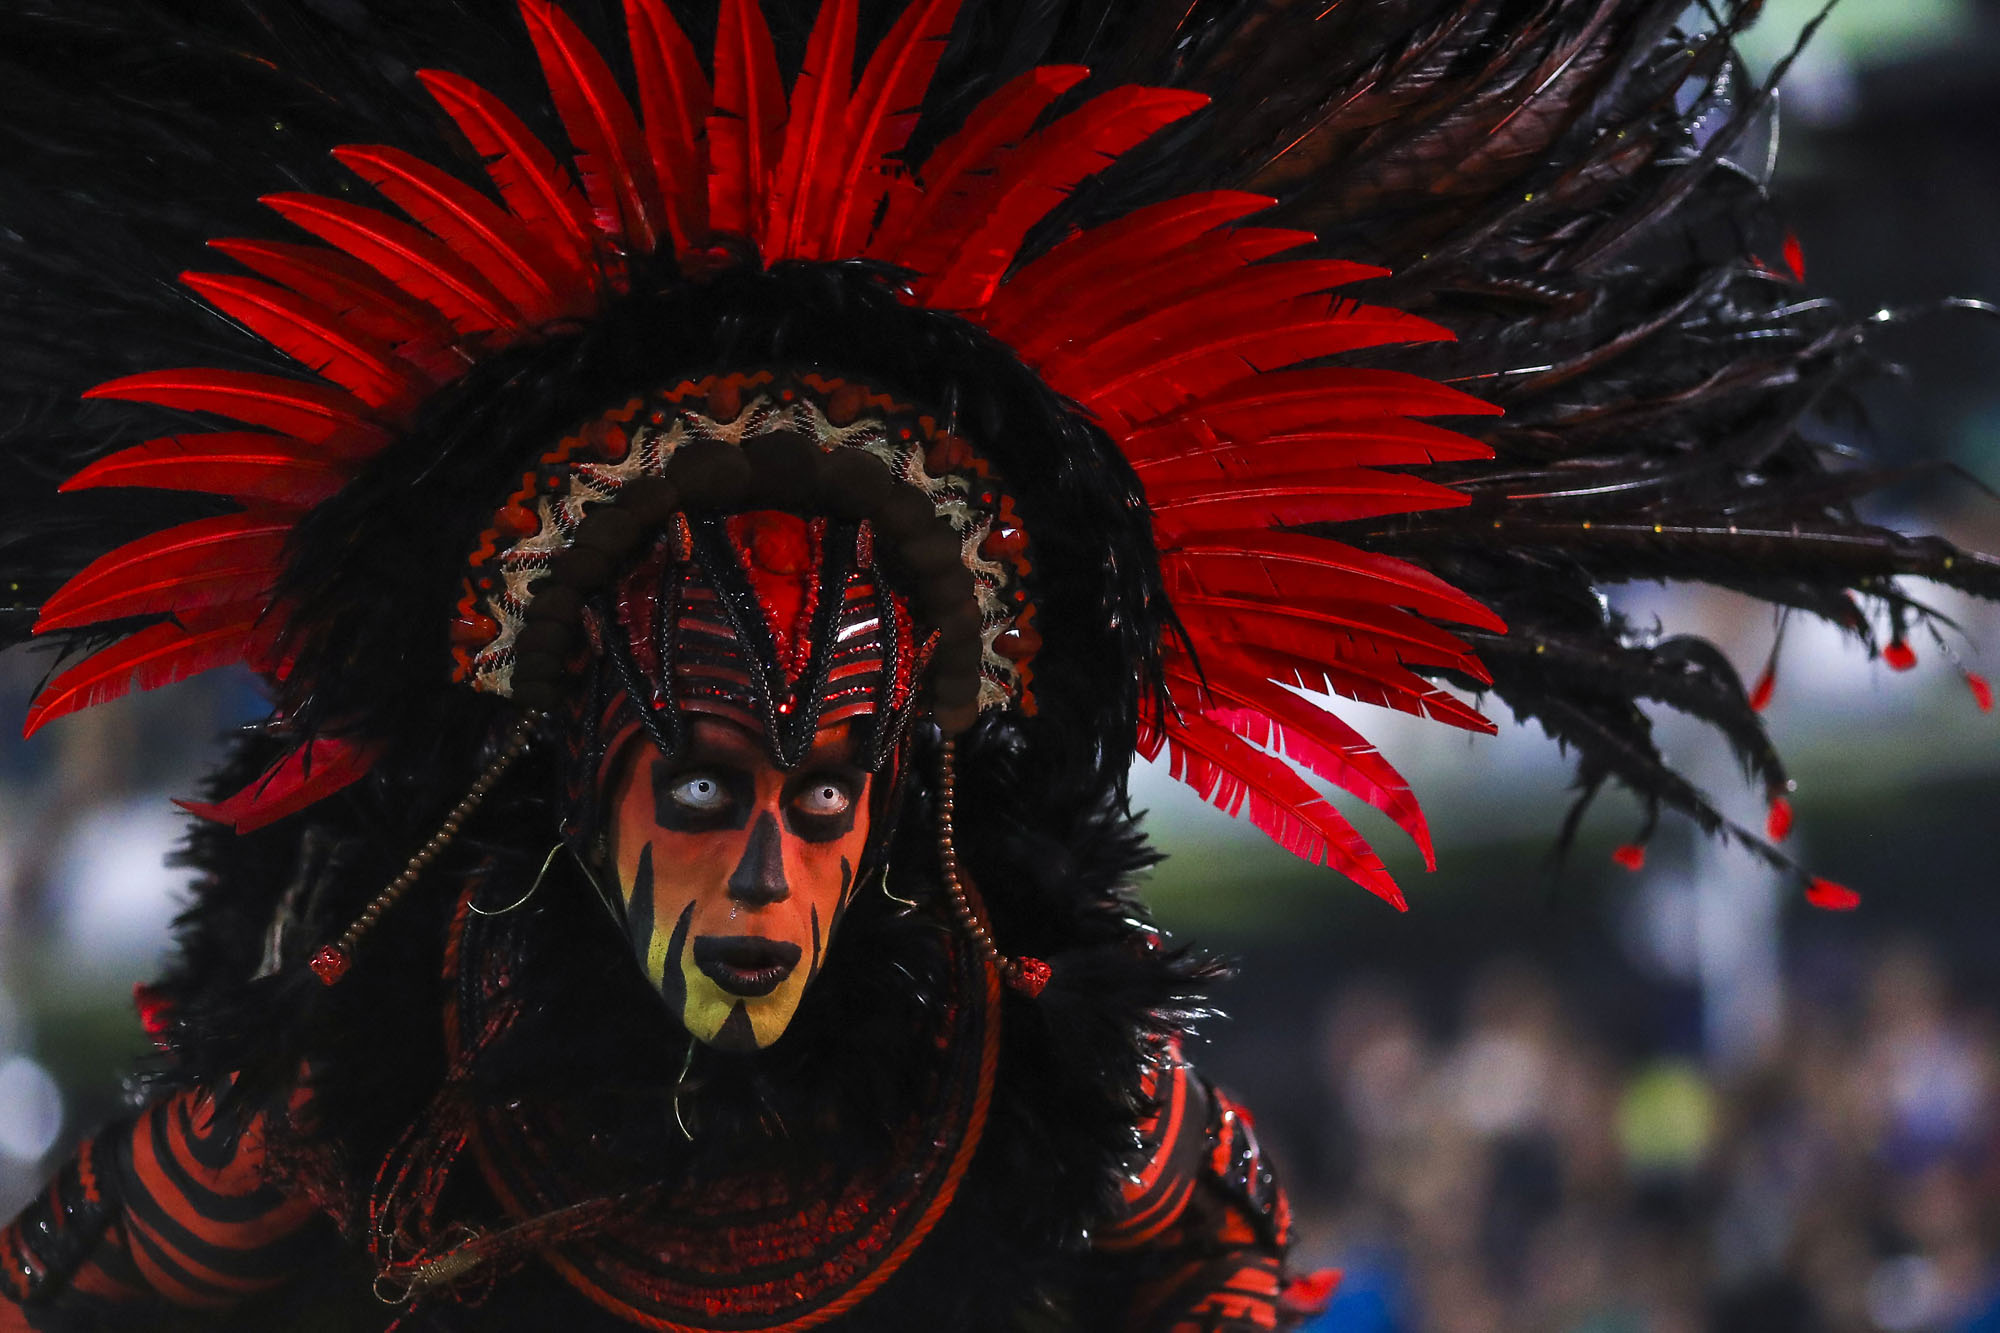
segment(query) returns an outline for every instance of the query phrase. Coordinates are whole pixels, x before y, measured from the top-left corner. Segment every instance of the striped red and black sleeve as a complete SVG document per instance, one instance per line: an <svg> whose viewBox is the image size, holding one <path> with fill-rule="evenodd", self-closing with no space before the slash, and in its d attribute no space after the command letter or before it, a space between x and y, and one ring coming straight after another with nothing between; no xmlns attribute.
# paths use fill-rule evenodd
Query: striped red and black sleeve
<svg viewBox="0 0 2000 1333"><path fill-rule="evenodd" d="M1325 1307L1338 1276L1328 1271L1288 1281L1283 1264L1291 1229L1290 1207L1247 1111L1189 1067L1176 1043L1169 1043L1150 1064L1144 1085L1153 1109L1141 1123L1137 1167L1125 1180L1118 1214L1094 1238L1100 1252L1152 1260L1132 1304L1128 1327L1136 1333L1244 1333L1290 1329Z"/></svg>
<svg viewBox="0 0 2000 1333"><path fill-rule="evenodd" d="M38 1328L73 1310L91 1307L127 1310L150 1305L189 1309L223 1310L280 1287L331 1243L332 1235L313 1202L275 1187L267 1178L267 1118L259 1115L232 1138L218 1122L210 1096L190 1089L157 1102L132 1121L110 1128L89 1142L0 1236L1 1283L15 1307L0 1307L0 1331Z"/></svg>

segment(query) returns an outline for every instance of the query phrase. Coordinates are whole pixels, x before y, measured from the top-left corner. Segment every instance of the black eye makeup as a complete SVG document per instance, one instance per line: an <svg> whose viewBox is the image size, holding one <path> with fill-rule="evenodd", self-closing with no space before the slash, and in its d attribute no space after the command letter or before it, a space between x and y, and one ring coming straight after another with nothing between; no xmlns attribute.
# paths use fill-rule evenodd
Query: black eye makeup
<svg viewBox="0 0 2000 1333"><path fill-rule="evenodd" d="M853 830L868 776L858 771L822 769L801 774L789 781L784 792L784 818L787 831L808 842L830 842L845 836Z"/></svg>
<svg viewBox="0 0 2000 1333"><path fill-rule="evenodd" d="M653 764L654 819L660 828L680 832L703 832L744 828L754 802L754 778L748 773L724 765L676 763L663 757Z"/></svg>

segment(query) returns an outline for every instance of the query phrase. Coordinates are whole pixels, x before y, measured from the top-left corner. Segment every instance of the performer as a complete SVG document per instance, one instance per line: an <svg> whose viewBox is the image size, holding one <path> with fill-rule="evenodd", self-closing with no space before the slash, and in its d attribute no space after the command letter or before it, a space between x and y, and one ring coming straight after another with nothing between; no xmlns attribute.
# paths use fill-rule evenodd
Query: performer
<svg viewBox="0 0 2000 1333"><path fill-rule="evenodd" d="M1208 799L1401 906L1382 863L1295 765L1381 809L1431 852L1409 787L1363 738L1298 692L1332 693L1490 731L1452 686L1493 692L1579 751L1586 798L1610 778L1792 866L1664 765L1637 701L1651 698L1710 721L1766 784L1779 837L1787 780L1739 678L1710 644L1635 635L1594 593L1623 577L1699 578L1832 618L1899 663L1924 615L1893 580L1914 573L1993 596L1993 560L1865 525L1848 506L1870 479L1832 471L1799 422L1867 363L1859 328L1799 294L1801 262L1745 170L1768 107L1730 55L1739 6L1709 35L1679 32L1680 2L1009 6L984 0L558 4L244 2L223 14L128 1L17 6L6 18L8 371L10 629L70 648L28 724L232 662L261 674L274 710L217 776L189 850L203 877L170 973L141 997L165 1058L144 1111L95 1135L1 1239L9 1269L0 1329L1247 1329L1291 1328L1322 1305L1334 1277L1286 1271L1289 1211L1247 1114L1182 1056L1217 969L1160 937L1130 883L1152 859L1124 795L1132 755L1159 756ZM1846 891L1793 869L1815 901L1840 906Z"/></svg>

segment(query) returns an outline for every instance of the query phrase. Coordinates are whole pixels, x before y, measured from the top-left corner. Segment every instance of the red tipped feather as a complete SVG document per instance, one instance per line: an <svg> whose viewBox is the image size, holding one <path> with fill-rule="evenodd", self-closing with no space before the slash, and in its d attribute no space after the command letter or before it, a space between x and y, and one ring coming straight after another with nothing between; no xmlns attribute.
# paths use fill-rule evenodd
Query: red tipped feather
<svg viewBox="0 0 2000 1333"><path fill-rule="evenodd" d="M757 0L722 0L714 59L713 107L708 123L710 170L710 221L714 230L757 240L752 229L765 219L767 194L782 146L785 110L782 80L768 29Z"/></svg>
<svg viewBox="0 0 2000 1333"><path fill-rule="evenodd" d="M844 118L852 80L858 11L857 0L824 0L807 45L803 65L793 87L782 152L770 194L762 250L766 262L784 258L822 258L825 229L843 157Z"/></svg>
<svg viewBox="0 0 2000 1333"><path fill-rule="evenodd" d="M566 12L543 0L520 0L520 7L554 103L576 153L576 166L599 229L624 253L646 255L658 248L665 219L651 160L635 114L603 58Z"/></svg>
<svg viewBox="0 0 2000 1333"><path fill-rule="evenodd" d="M511 334L523 331L521 315L469 264L457 257L444 243L416 227L381 212L312 194L268 195L261 201L296 225L371 266L392 284L433 308L462 333L472 334L501 331Z"/></svg>
<svg viewBox="0 0 2000 1333"><path fill-rule="evenodd" d="M1141 729L1140 752L1151 760L1166 750L1171 775L1189 785L1206 800L1231 815L1246 813L1253 824L1288 850L1312 863L1329 865L1402 911L1407 902L1372 849L1339 812L1282 760L1265 753L1209 719L1196 715Z"/></svg>
<svg viewBox="0 0 2000 1333"><path fill-rule="evenodd" d="M1973 695L1977 707L1983 712L1992 712L1994 707L1994 693L1991 684L1983 675L1967 671L1965 677L1967 685Z"/></svg>
<svg viewBox="0 0 2000 1333"><path fill-rule="evenodd" d="M298 515L266 510L227 515L184 524L123 545L93 562L49 597L34 628L36 633L75 628L121 617L173 612L253 599L266 593L282 567L283 547Z"/></svg>
<svg viewBox="0 0 2000 1333"><path fill-rule="evenodd" d="M684 253L708 244L709 221L705 123L711 109L710 87L692 46L662 0L625 0L625 9L643 119L645 139L667 211L667 221L677 248Z"/></svg>
<svg viewBox="0 0 2000 1333"><path fill-rule="evenodd" d="M905 146L962 0L912 0L871 56L848 105L844 136L847 160L835 184L832 211L820 252L831 257L860 255L867 249L868 234L890 182L899 172L892 160Z"/></svg>
<svg viewBox="0 0 2000 1333"><path fill-rule="evenodd" d="M577 185L551 152L504 103L471 81L445 71L419 70L418 77L486 161L486 169L511 213L544 243L561 252L594 280L599 276L597 261L598 242L587 204Z"/></svg>
<svg viewBox="0 0 2000 1333"><path fill-rule="evenodd" d="M1794 813L1790 802L1783 794L1772 798L1767 812L1766 835L1771 842L1781 842L1788 838L1794 823Z"/></svg>
<svg viewBox="0 0 2000 1333"><path fill-rule="evenodd" d="M1884 646L1881 655L1885 664L1895 671L1904 672L1914 669L1918 661L1915 651L1907 642L1899 639Z"/></svg>
<svg viewBox="0 0 2000 1333"><path fill-rule="evenodd" d="M1634 872L1642 870L1646 861L1646 850L1643 845L1633 844L1625 844L1615 849L1612 854L1613 861L1624 869Z"/></svg>
<svg viewBox="0 0 2000 1333"><path fill-rule="evenodd" d="M209 241L209 246L336 314L345 328L391 344L401 358L440 385L456 378L470 365L471 358L458 344L458 334L433 309L410 298L353 257L318 245L227 238Z"/></svg>
<svg viewBox="0 0 2000 1333"><path fill-rule="evenodd" d="M982 225L966 241L950 264L919 286L925 303L938 308L967 310L986 305L1030 229L1065 199L1070 189L1152 134L1208 104L1206 95L1181 90L1123 87L1105 92L1037 134L1010 158L989 197L992 204Z"/></svg>
<svg viewBox="0 0 2000 1333"><path fill-rule="evenodd" d="M201 818L233 826L238 834L248 834L331 796L366 775L380 754L379 746L322 738L296 748L246 787L219 803L177 801L183 808Z"/></svg>
<svg viewBox="0 0 2000 1333"><path fill-rule="evenodd" d="M1447 620L1504 634L1506 625L1487 608L1438 577L1407 562L1305 534L1273 531L1251 531L1186 543L1162 555L1172 585L1168 591L1227 591L1236 588L1318 598L1339 597L1388 603Z"/></svg>
<svg viewBox="0 0 2000 1333"><path fill-rule="evenodd" d="M868 245L867 256L923 273L945 264L964 235L981 221L974 206L1008 152L1016 146L1053 101L1089 75L1083 66L1044 66L1027 71L978 104L958 131L932 151L919 174L922 189L898 196Z"/></svg>
<svg viewBox="0 0 2000 1333"><path fill-rule="evenodd" d="M592 286L574 260L542 245L520 222L466 184L406 152L392 147L347 145L334 149L333 156L368 182L476 270L530 322L537 324L586 313L593 307Z"/></svg>
<svg viewBox="0 0 2000 1333"><path fill-rule="evenodd" d="M1861 899L1859 894L1847 887L1823 878L1814 878L1809 881L1805 896L1808 903L1815 908L1832 911L1851 911L1860 907Z"/></svg>
<svg viewBox="0 0 2000 1333"><path fill-rule="evenodd" d="M65 492L100 487L137 487L204 492L243 501L264 501L290 506L312 505L333 495L347 480L347 471L323 451L288 437L252 432L215 432L163 437L119 451L88 466L64 482L59 489Z"/></svg>
<svg viewBox="0 0 2000 1333"><path fill-rule="evenodd" d="M262 603L227 606L191 613L180 620L151 626L93 654L55 678L40 692L27 715L23 736L31 736L52 720L139 690L151 690L217 667L244 661L253 640L259 636L258 616Z"/></svg>
<svg viewBox="0 0 2000 1333"><path fill-rule="evenodd" d="M388 345L344 328L340 316L276 285L253 278L189 272L181 274L181 282L215 308L312 371L348 390L370 408L388 419L406 419L433 385Z"/></svg>
<svg viewBox="0 0 2000 1333"><path fill-rule="evenodd" d="M110 381L86 391L84 398L142 402L184 411L210 413L249 425L263 427L345 454L366 455L389 443L390 431L371 419L367 407L349 394L326 386L265 375L208 368L192 368L141 373Z"/></svg>

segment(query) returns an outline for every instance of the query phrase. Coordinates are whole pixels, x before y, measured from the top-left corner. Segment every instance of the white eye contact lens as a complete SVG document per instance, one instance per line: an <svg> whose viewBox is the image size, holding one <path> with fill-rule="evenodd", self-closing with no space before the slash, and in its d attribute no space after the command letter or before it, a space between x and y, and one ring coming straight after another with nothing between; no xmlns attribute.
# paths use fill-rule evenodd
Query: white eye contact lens
<svg viewBox="0 0 2000 1333"><path fill-rule="evenodd" d="M799 804L806 813L816 815L830 815L842 813L849 805L850 799L846 791L836 784L824 783L808 789L800 794Z"/></svg>
<svg viewBox="0 0 2000 1333"><path fill-rule="evenodd" d="M720 782L711 777L699 776L681 780L672 790L673 799L679 804L697 810L707 811L719 808L727 799Z"/></svg>

